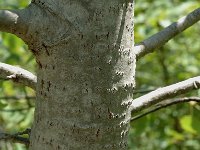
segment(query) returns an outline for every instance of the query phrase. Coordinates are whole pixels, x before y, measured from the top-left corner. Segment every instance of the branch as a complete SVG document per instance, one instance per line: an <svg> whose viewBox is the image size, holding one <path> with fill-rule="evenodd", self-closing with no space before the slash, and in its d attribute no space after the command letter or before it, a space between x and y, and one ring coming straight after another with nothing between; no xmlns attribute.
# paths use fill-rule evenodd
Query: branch
<svg viewBox="0 0 200 150"><path fill-rule="evenodd" d="M191 26L200 20L200 8L197 9L180 19L176 22L167 27L161 31L155 34L138 44L134 47L136 56L137 58L138 59L144 56L149 53L153 52L156 48L158 48L162 46L175 36Z"/></svg>
<svg viewBox="0 0 200 150"><path fill-rule="evenodd" d="M34 106L30 106L26 108L12 109L0 109L0 112L4 112L8 113L19 112L28 111L32 108L34 108Z"/></svg>
<svg viewBox="0 0 200 150"><path fill-rule="evenodd" d="M25 9L23 10L0 10L0 31L7 32L15 34L18 33L18 34L22 34L26 32L28 26L27 15L27 11L25 11Z"/></svg>
<svg viewBox="0 0 200 150"><path fill-rule="evenodd" d="M146 111L146 112L143 113L138 115L131 118L131 121L134 121L147 115L163 108L167 108L166 107L180 103L188 102L192 101L196 102L200 102L200 98L198 97L190 97L188 98L179 98L170 100L166 100L155 105L155 107L151 109Z"/></svg>
<svg viewBox="0 0 200 150"><path fill-rule="evenodd" d="M30 138L26 138L19 136L21 135L28 134L29 137L30 135L31 129L26 129L25 131L14 134L0 133L0 140L11 140L11 141L27 145L28 146L30 142L29 139Z"/></svg>
<svg viewBox="0 0 200 150"><path fill-rule="evenodd" d="M26 70L22 69L21 68L10 65L4 63L0 63L0 78L7 80L11 80L13 81L29 87L35 90L36 88L37 77L30 72Z"/></svg>
<svg viewBox="0 0 200 150"><path fill-rule="evenodd" d="M178 83L174 84L161 88L160 88L145 95L135 99L132 103L130 107L131 111L134 113L158 103L165 99L166 99L177 96L178 95L188 92L195 89L199 89L200 87L200 76L197 76Z"/></svg>
<svg viewBox="0 0 200 150"><path fill-rule="evenodd" d="M19 100L23 99L30 100L34 100L37 98L34 96L4 96L0 97L0 100L3 100L1 99L6 100Z"/></svg>

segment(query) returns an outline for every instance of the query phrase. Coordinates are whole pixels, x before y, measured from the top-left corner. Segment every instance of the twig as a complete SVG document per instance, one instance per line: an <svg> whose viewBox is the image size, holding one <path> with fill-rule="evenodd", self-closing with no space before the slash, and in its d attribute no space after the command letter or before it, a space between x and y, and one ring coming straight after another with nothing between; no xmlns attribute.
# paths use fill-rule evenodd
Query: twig
<svg viewBox="0 0 200 150"><path fill-rule="evenodd" d="M4 63L0 63L0 78L4 79L5 80L11 80L13 81L29 87L30 87L35 90L36 88L37 77L30 72L21 68L10 65Z"/></svg>
<svg viewBox="0 0 200 150"><path fill-rule="evenodd" d="M161 88L158 89L140 97L135 99L132 103L130 107L130 108L132 111L132 113L135 113L141 110L149 107L160 102L165 99L171 98L181 94L186 93L190 91L195 89L199 89L200 87L200 76L197 76L178 83L174 84Z"/></svg>
<svg viewBox="0 0 200 150"><path fill-rule="evenodd" d="M0 140L10 140L14 142L24 144L28 146L30 142L29 143L29 138L27 138L21 137L21 135L29 134L28 135L30 138L30 135L31 129L26 129L25 131L16 133L17 134L10 134L4 133L0 133Z"/></svg>
<svg viewBox="0 0 200 150"><path fill-rule="evenodd" d="M29 108L34 108L34 106L30 106L26 108L12 109L0 109L0 112L16 112L27 111L31 109Z"/></svg>
<svg viewBox="0 0 200 150"><path fill-rule="evenodd" d="M137 59L138 59L144 56L149 53L153 52L156 48L158 48L162 46L175 36L191 26L200 20L200 8L198 8L190 13L186 16L180 19L176 22L167 27L161 31L155 34L141 42L134 47L134 49Z"/></svg>
<svg viewBox="0 0 200 150"><path fill-rule="evenodd" d="M33 100L37 97L33 96L2 96L1 98L0 96L0 100L19 100L24 99L29 100Z"/></svg>
<svg viewBox="0 0 200 150"><path fill-rule="evenodd" d="M178 98L170 100L166 100L155 105L155 107L151 109L146 111L146 112L143 113L138 115L131 118L131 121L134 121L147 115L163 108L167 108L166 107L180 103L188 102L192 101L196 102L200 102L200 98L198 97L187 97L189 98L185 97L187 98Z"/></svg>

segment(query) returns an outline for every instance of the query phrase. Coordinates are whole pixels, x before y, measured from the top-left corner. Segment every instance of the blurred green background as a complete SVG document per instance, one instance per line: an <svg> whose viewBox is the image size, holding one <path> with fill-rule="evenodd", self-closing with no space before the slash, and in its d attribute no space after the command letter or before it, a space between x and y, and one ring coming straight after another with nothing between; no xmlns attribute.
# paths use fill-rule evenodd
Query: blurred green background
<svg viewBox="0 0 200 150"><path fill-rule="evenodd" d="M131 128L129 136L129 150L155 150L159 149L170 150L200 150L200 105L193 103L187 103L185 104L180 104L169 107L137 120L133 123L131 123ZM155 53L146 56L139 61L137 65L136 81L137 83L135 98L145 93L143 91L150 90L177 82L200 74L199 67L200 69L200 52L200 23L197 23L192 27L173 39ZM135 13L135 43L137 43L157 32L191 11L200 6L200 0L136 0ZM12 82L0 80L0 132L14 133L30 128L33 120L34 104L34 91L29 88L14 84ZM34 59L27 46L20 39L13 35L5 33L0 33L0 62L16 65L26 69L34 73L36 68L36 64ZM30 2L30 0L0 0L0 9L19 9L26 7ZM0 141L0 150L26 150L25 146L21 144L17 144L7 141ZM193 96L199 96L200 91L194 91L180 97Z"/></svg>

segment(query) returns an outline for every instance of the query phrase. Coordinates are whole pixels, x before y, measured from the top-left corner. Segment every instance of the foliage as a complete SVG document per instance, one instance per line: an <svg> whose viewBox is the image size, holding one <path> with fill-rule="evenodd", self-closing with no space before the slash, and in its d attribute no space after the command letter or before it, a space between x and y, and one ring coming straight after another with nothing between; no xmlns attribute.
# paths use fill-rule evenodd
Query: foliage
<svg viewBox="0 0 200 150"><path fill-rule="evenodd" d="M21 86L11 83L13 82L0 80L0 132L15 133L24 130L28 127L30 127L32 122L34 109L31 107L34 105L32 101L24 99L15 100L13 99L4 99L4 97L9 97L13 96L22 97L34 95L34 91L26 87ZM8 63L9 64L19 66L28 70L35 72L35 61L31 53L26 46L22 40L13 35L6 33L0 33L0 62ZM0 0L0 9L13 9L22 8L28 5L29 2L24 0ZM14 143L0 141L0 149L3 150L21 150L25 149L24 145L18 144L12 144Z"/></svg>
<svg viewBox="0 0 200 150"><path fill-rule="evenodd" d="M140 119L131 124L129 143L130 150L145 150L164 149L168 150L185 149L197 150L200 149L200 133L200 115L199 117L200 105L193 103L181 104L164 109ZM136 75L137 89L144 89L144 90L157 88L163 86L198 75L200 64L198 61L200 58L200 53L198 53L200 46L198 41L200 33L200 28L199 23L178 36L156 52L145 57L140 60L137 65L137 71ZM199 6L199 0L136 0L135 17L135 42L137 43L157 32L182 16L188 13ZM34 93L31 89L14 84L8 81L4 81L0 80L0 132L5 132L14 133L25 129L31 126L33 115L33 111L34 101L23 98L16 100L12 99L8 100L1 97L18 96L16 97L34 96ZM35 72L35 60L22 40L10 34L4 33L0 33L0 61L6 63L14 65L18 65L32 72ZM12 9L26 7L30 1L26 0L0 0L0 8L4 8ZM0 149L5 150L11 149L16 150L22 150L26 149L23 145L0 141ZM189 95L198 96L200 92L191 92ZM141 95L139 94L135 94L135 98ZM22 107L24 110L19 111Z"/></svg>
<svg viewBox="0 0 200 150"><path fill-rule="evenodd" d="M199 137L200 129L199 122L200 118L199 113L200 109L199 104L189 103L187 104L179 104L166 109L161 110L136 121L131 124L130 138L129 139L130 150L146 150L146 149L150 150L159 149L174 150L178 149L185 150L189 149L194 150L200 149L200 135ZM198 23L185 31L162 47L155 52L143 58L138 62L136 74L137 89L154 89L180 81L191 77L199 75L199 69L200 65L199 61L200 57L199 52L200 46L197 40L200 33L200 27ZM137 43L161 30L163 28L190 12L199 6L199 0L169 0L165 1L157 0L142 0L136 1L135 18L135 42ZM199 96L199 91L193 92L187 95L182 95L183 97L188 95ZM137 97L141 95L139 94L134 96Z"/></svg>

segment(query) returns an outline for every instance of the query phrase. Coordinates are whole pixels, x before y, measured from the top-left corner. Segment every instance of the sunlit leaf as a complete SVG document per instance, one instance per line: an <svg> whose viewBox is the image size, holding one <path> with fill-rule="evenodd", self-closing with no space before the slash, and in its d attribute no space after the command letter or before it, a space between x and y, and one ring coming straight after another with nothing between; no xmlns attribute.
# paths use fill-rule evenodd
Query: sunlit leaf
<svg viewBox="0 0 200 150"><path fill-rule="evenodd" d="M195 127L195 123L194 122L198 123L197 122L191 115L188 115L181 117L180 121L181 125L181 126L185 131L190 132L194 134L198 133L197 132L197 130L196 132L194 125Z"/></svg>

